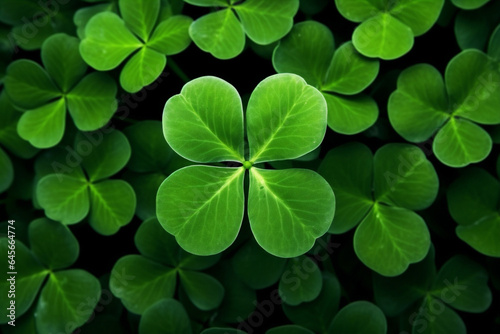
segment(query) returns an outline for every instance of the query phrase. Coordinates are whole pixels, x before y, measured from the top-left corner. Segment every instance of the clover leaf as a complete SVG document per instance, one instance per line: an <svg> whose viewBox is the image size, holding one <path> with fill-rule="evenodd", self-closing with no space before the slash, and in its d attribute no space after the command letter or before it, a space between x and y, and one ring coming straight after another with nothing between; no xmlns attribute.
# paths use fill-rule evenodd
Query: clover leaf
<svg viewBox="0 0 500 334"><path fill-rule="evenodd" d="M86 271L78 269L69 269L61 270L74 264L79 254L79 245L75 237L67 227L57 222L41 218L30 223L29 228L30 250L19 240L15 241L16 269L18 273L16 280L16 318L22 317L35 301L35 320L37 333L44 334L71 332L81 326L91 317L100 297L101 289L99 281L92 275ZM9 299L3 298L2 303L2 316L0 323L9 322L7 305ZM2 253L6 255L10 244L7 238L0 238L0 248ZM1 291L7 291L9 282L5 280L0 283Z"/></svg>
<svg viewBox="0 0 500 334"><path fill-rule="evenodd" d="M376 122L378 115L378 106L372 98L364 94L359 94L372 83L378 73L380 61L367 58L358 53L351 42L344 43L335 51L333 35L330 30L321 23L313 21L305 21L295 25L289 34L280 41L273 54L273 66L278 73L294 73L303 77L309 84L314 86L321 91L328 105L328 124L334 131L344 134L355 134L365 130Z"/></svg>
<svg viewBox="0 0 500 334"><path fill-rule="evenodd" d="M304 327L317 333L342 333L359 334L366 333L383 334L387 332L387 323L384 315L380 309L375 305L366 301L357 301L349 304L339 310L339 306L341 291L341 287L336 277L332 274L327 272L323 272L321 293L312 301L295 306L283 304L283 309L286 315L293 323Z"/></svg>
<svg viewBox="0 0 500 334"><path fill-rule="evenodd" d="M131 170L124 175L124 179L133 187L137 197L137 202L136 215L143 220L156 216L156 194L159 187L166 177L174 171L191 163L175 154L165 141L163 134L162 125L160 121L143 121L124 129L124 133L127 137L131 145L132 153L127 166Z"/></svg>
<svg viewBox="0 0 500 334"><path fill-rule="evenodd" d="M410 316L412 328L412 333L466 333L466 328L462 318L452 309L474 313L482 313L490 306L492 299L491 292L487 284L488 275L485 269L475 262L461 255L454 256L443 265L437 274L434 262L434 251L430 251L427 257L421 262L410 266L408 271L397 277L389 278L374 274L373 281L375 300L385 313L391 316L396 316L407 310L415 310Z"/></svg>
<svg viewBox="0 0 500 334"><path fill-rule="evenodd" d="M125 135L116 130L105 135L97 132L93 144L87 139L93 135L78 134L75 140L74 148L70 147L65 160L51 164L52 172L44 176L38 181L36 189L36 197L40 205L45 211L46 216L67 225L77 223L87 217L92 228L101 234L106 235L114 234L123 226L129 223L132 219L135 211L136 197L132 188L126 181L115 179L108 179L126 165L130 157L130 145ZM72 159L76 159L76 163L71 163Z"/></svg>
<svg viewBox="0 0 500 334"><path fill-rule="evenodd" d="M349 143L336 148L329 152L320 166L319 171L331 185L336 195L338 208L329 232L337 234L345 233L358 225L354 235L354 249L360 260L371 269L385 276L395 276L404 272L409 264L421 261L428 252L430 245L430 237L428 229L423 219L413 211L427 208L436 199L438 188L438 178L433 166L426 158L421 149L415 146L406 144L388 144L379 149L374 156L366 146L358 143Z"/></svg>
<svg viewBox="0 0 500 334"><path fill-rule="evenodd" d="M130 56L120 73L120 84L128 92L137 92L154 81L162 73L167 61L165 55L174 55L186 49L190 42L188 34L188 28L192 21L188 16L176 15L165 18L159 16L161 9L161 0L118 0L121 17L115 13L108 11L97 14L88 21L85 28L85 36L80 45L80 52L84 60L91 66L100 71L106 71L116 68Z"/></svg>
<svg viewBox="0 0 500 334"><path fill-rule="evenodd" d="M490 57L480 51L473 49L469 49L461 52L450 61L446 69L444 82L440 72L430 65L418 64L406 69L399 76L397 90L391 94L388 104L389 119L395 130L405 139L412 142L420 142L430 139L434 134L433 150L439 160L450 167L461 167L484 160L490 153L492 146L492 141L490 136L483 128L476 124L500 124L500 114L497 109L500 99L500 74L497 63Z"/></svg>
<svg viewBox="0 0 500 334"><path fill-rule="evenodd" d="M177 279L190 300L196 307L202 310L210 310L216 308L221 302L224 295L224 289L220 282L211 276L199 271L212 267L218 260L219 256L200 257L187 253L179 248L174 238L163 229L155 218L151 218L142 223L135 236L135 244L142 255L128 255L120 258L113 268L110 280L110 288L114 295L118 297L129 311L138 314L142 314L147 311L149 307L163 299L173 297L176 291ZM131 279L126 278L133 275Z"/></svg>
<svg viewBox="0 0 500 334"><path fill-rule="evenodd" d="M208 255L220 253L232 244L239 232L244 214L244 172L249 169L248 216L253 234L260 246L273 255L283 257L293 257L303 254L313 246L315 240L326 232L332 220L335 208L334 194L326 181L315 172L303 169L277 170L266 170L253 165L269 161L292 159L299 157L313 150L320 145L326 130L326 103L321 93L295 74L278 74L267 78L260 82L250 96L246 113L246 121L249 150L248 158L245 158L243 110L241 100L235 88L223 80L215 77L204 77L193 80L184 86L181 93L170 98L166 103L163 116L163 127L166 140L175 152L187 159L197 162L216 162L227 161L241 163L242 167L190 166L180 169L169 176L159 188L157 199L157 217L166 231L174 235L178 243L187 251L199 255Z"/></svg>
<svg viewBox="0 0 500 334"><path fill-rule="evenodd" d="M453 219L459 224L456 229L457 236L479 252L486 255L491 256L500 257L500 246L497 241L500 234L500 182L483 169L473 168L450 185L447 192L448 206Z"/></svg>
<svg viewBox="0 0 500 334"><path fill-rule="evenodd" d="M354 31L352 38L353 45L363 55L369 57L376 57L387 60L398 58L410 51L414 42L414 37L424 35L437 21L445 0L412 0L404 1L382 0L377 1L369 0L335 0L338 11L347 19L354 22L361 23Z"/></svg>
<svg viewBox="0 0 500 334"><path fill-rule="evenodd" d="M202 50L210 53L215 57L221 59L229 59L238 56L243 50L245 46L245 36L248 36L250 40L260 45L267 45L277 41L289 32L293 24L293 19L299 8L299 0L281 0L277 1L255 0L248 0L241 2L222 0L185 0L187 3L198 6L221 7L225 8L203 16L192 23L189 29L189 34L195 44Z"/></svg>
<svg viewBox="0 0 500 334"><path fill-rule="evenodd" d="M37 148L51 148L60 142L64 134L65 128L66 110L68 110L77 128L83 131L93 131L107 123L117 108L115 97L117 89L113 80L106 75L99 73L92 73L85 76L87 68L78 51L79 39L63 34L55 34L46 40L42 46L41 55L45 69L30 60L23 59L13 62L7 69L7 75L5 79L5 88L13 104L24 111L17 125L17 130L21 138L28 141Z"/></svg>
<svg viewBox="0 0 500 334"><path fill-rule="evenodd" d="M188 315L182 304L176 300L171 298L165 298L150 307L146 310L141 318L139 325L139 334L176 334L178 333L189 334L193 333Z"/></svg>

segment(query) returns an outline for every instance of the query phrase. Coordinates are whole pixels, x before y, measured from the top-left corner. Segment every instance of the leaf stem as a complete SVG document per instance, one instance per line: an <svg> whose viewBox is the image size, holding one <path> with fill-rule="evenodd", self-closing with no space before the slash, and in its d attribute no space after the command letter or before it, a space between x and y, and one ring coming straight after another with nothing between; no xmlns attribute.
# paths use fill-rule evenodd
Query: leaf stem
<svg viewBox="0 0 500 334"><path fill-rule="evenodd" d="M177 64L172 58L168 58L167 62L167 66L185 83L189 82L190 80L189 78L184 72Z"/></svg>

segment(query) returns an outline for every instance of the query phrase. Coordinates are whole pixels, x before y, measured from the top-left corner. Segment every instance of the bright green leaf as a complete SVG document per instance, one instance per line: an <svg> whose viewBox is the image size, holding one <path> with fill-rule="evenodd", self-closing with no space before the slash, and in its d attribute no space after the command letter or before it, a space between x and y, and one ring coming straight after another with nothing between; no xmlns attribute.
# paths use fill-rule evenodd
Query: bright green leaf
<svg viewBox="0 0 500 334"><path fill-rule="evenodd" d="M374 157L374 190L375 198L379 201L412 210L421 210L430 206L434 201L437 195L439 187L439 182L437 174L431 162L427 160L426 156L422 150L416 146L405 144L387 144L378 150Z"/></svg>
<svg viewBox="0 0 500 334"><path fill-rule="evenodd" d="M191 41L188 31L193 20L189 17L181 15L177 15L169 18L158 25L154 31L147 46L163 54L169 55L173 55L181 52L187 48Z"/></svg>
<svg viewBox="0 0 500 334"><path fill-rule="evenodd" d="M189 252L198 255L211 255L219 253L231 245L236 238L242 222L244 210L244 196L243 192L244 168L225 168L206 166L190 166L181 169L170 175L159 188L157 198L157 218L166 231L174 235L180 246Z"/></svg>
<svg viewBox="0 0 500 334"><path fill-rule="evenodd" d="M365 95L349 96L343 96L334 94L322 93L327 103L328 109L328 126L333 130L338 133L349 135L358 133L367 129L374 124L378 117L379 111L376 102L370 97Z"/></svg>
<svg viewBox="0 0 500 334"><path fill-rule="evenodd" d="M279 73L294 73L304 78L307 83L316 87L320 87L324 80L325 75L333 55L334 49L334 39L330 30L324 25L315 21L304 21L296 24L288 35L283 38L275 49L272 58L274 68Z"/></svg>
<svg viewBox="0 0 500 334"><path fill-rule="evenodd" d="M60 98L43 106L25 112L21 117L17 126L18 133L21 138L30 142L30 144L38 148L48 148L57 145L61 140L64 134L66 114L66 107L64 99Z"/></svg>
<svg viewBox="0 0 500 334"><path fill-rule="evenodd" d="M81 176L58 174L51 174L44 177L39 181L36 190L36 196L40 205L45 211L46 216L51 219L55 220L67 225L77 223L87 216L89 209L89 193L87 181L84 177L81 171Z"/></svg>
<svg viewBox="0 0 500 334"><path fill-rule="evenodd" d="M320 145L326 130L327 108L325 100L319 91L306 83L304 79L294 74L275 74L260 82L250 96L246 115L248 136L250 151L250 159L252 163L259 162L290 159L295 159L313 150Z"/></svg>
<svg viewBox="0 0 500 334"><path fill-rule="evenodd" d="M278 40L287 34L291 30L293 23L293 18L298 10L299 4L299 0L280 0L276 1L258 0L248 0L233 7L240 19L243 27L249 38L258 44L269 44Z"/></svg>
<svg viewBox="0 0 500 334"><path fill-rule="evenodd" d="M29 228L29 238L32 251L37 258L51 269L61 269L71 266L77 260L79 252L79 245L77 239L71 232L68 227L58 222L52 221L45 218L40 218L30 223Z"/></svg>
<svg viewBox="0 0 500 334"><path fill-rule="evenodd" d="M245 45L245 33L241 24L231 9L224 9L203 16L192 23L189 28L189 34L194 43L202 50L210 53L215 57L221 59L228 59L233 58L240 54L243 50Z"/></svg>
<svg viewBox="0 0 500 334"><path fill-rule="evenodd" d="M94 276L83 270L77 269L73 269L54 273L51 273L48 281L42 290L38 304L35 313L37 329L42 334L48 334L72 331L83 325L92 315L94 311L94 307L98 304L101 292L101 287L99 281Z"/></svg>
<svg viewBox="0 0 500 334"><path fill-rule="evenodd" d="M180 155L185 158L197 162L244 161L243 122L243 115L241 99L235 88L224 80L215 77L207 76L190 81L182 88L181 93L170 98L165 105L163 116L163 128L165 137L170 146ZM214 96L224 97L215 99L214 100Z"/></svg>
<svg viewBox="0 0 500 334"><path fill-rule="evenodd" d="M117 103L115 96L117 92L117 88L113 79L105 74L94 72L83 78L66 96L69 112L72 117L75 124L80 131L93 131L105 125L111 118L117 108Z"/></svg>
<svg viewBox="0 0 500 334"><path fill-rule="evenodd" d="M414 212L402 208L386 206L381 204L375 204L366 217L361 223L357 229L354 236L354 249L359 259L367 266L378 273L385 276L396 276L404 272L407 268L409 264L421 261L426 255L430 246L430 235L424 220Z"/></svg>
<svg viewBox="0 0 500 334"><path fill-rule="evenodd" d="M451 118L437 134L434 139L433 146L433 150L437 158L444 164L451 167L461 167L484 160L489 154L492 148L492 142L491 138L487 132L479 126L467 120L459 118Z"/></svg>
<svg viewBox="0 0 500 334"><path fill-rule="evenodd" d="M50 76L58 86L61 91L66 93L83 77L88 67L81 57L79 51L79 39L61 33L53 35L47 39L45 41L42 47L41 54L42 61L47 71Z"/></svg>
<svg viewBox="0 0 500 334"><path fill-rule="evenodd" d="M99 132L95 133L96 137L94 137L91 152L85 156L82 164L91 182L96 182L107 178L115 174L125 166L130 158L131 150L128 140L122 132L116 130L106 134L104 134ZM75 146L78 147L79 143L86 141L88 137L80 133L75 140Z"/></svg>
<svg viewBox="0 0 500 334"><path fill-rule="evenodd" d="M15 105L25 109L31 109L36 108L60 96L61 93L51 79L46 71L39 65L31 60L22 59L11 63L7 69L5 80L5 88L9 97Z"/></svg>
<svg viewBox="0 0 500 334"><path fill-rule="evenodd" d="M90 225L99 233L105 235L111 235L117 232L123 226L129 223L132 219L135 213L136 199L135 193L129 184L122 180L107 180L94 184L90 184L90 199L91 205L89 219Z"/></svg>
<svg viewBox="0 0 500 334"><path fill-rule="evenodd" d="M376 13L385 9L386 4L386 0L335 0L336 7L341 14L343 16L349 20L356 22L361 22L371 17Z"/></svg>
<svg viewBox="0 0 500 334"><path fill-rule="evenodd" d="M357 50L363 55L369 57L378 57L385 60L390 60L398 58L410 51L414 42L414 34L410 27L409 27L388 13L381 13L365 21L355 29L352 37L352 41Z"/></svg>
<svg viewBox="0 0 500 334"><path fill-rule="evenodd" d="M294 257L303 254L312 248L316 239L323 235L328 229L332 221L335 210L335 196L329 184L318 174L310 170L301 169L279 170L266 170L254 168L250 168L250 185L248 203L248 214L252 231L259 245L274 256L285 257Z"/></svg>
<svg viewBox="0 0 500 334"><path fill-rule="evenodd" d="M148 38L157 20L160 9L160 0L121 0L117 3L119 4L120 13L128 28L138 36L145 42L148 41Z"/></svg>
<svg viewBox="0 0 500 334"><path fill-rule="evenodd" d="M391 124L398 133L404 138L409 141L416 142L421 142L428 139L446 122L449 117L447 112L448 106L448 101L442 76L437 69L427 64L418 64L405 69L398 78L398 89L391 94L388 104L388 113Z"/></svg>
<svg viewBox="0 0 500 334"><path fill-rule="evenodd" d="M134 51L143 45L127 28L124 21L116 14L111 12L104 12L96 15L88 21L85 31L85 38L81 41L80 48L80 52L83 59L92 67L100 71L104 71L114 69Z"/></svg>
<svg viewBox="0 0 500 334"><path fill-rule="evenodd" d="M394 2L392 7L389 12L396 18L411 28L415 36L419 36L427 32L437 21L444 4L446 0L408 0L406 1L402 1Z"/></svg>
<svg viewBox="0 0 500 334"><path fill-rule="evenodd" d="M120 83L124 90L131 93L135 93L141 90L143 87L153 83L156 78L161 74L166 64L166 56L149 47L145 46L138 51L127 61L120 74Z"/></svg>
<svg viewBox="0 0 500 334"><path fill-rule="evenodd" d="M325 78L324 83L321 87L322 91L329 91L342 94L351 95L356 94L362 91L374 81L379 71L379 61L367 58L358 53L350 41L341 45L335 52L330 64Z"/></svg>
<svg viewBox="0 0 500 334"><path fill-rule="evenodd" d="M460 117L482 124L500 124L500 114L497 107L500 103L500 73L496 67L495 63L490 60L487 55L477 50L465 50L453 58L448 64L445 74L446 85L453 108L453 114Z"/></svg>

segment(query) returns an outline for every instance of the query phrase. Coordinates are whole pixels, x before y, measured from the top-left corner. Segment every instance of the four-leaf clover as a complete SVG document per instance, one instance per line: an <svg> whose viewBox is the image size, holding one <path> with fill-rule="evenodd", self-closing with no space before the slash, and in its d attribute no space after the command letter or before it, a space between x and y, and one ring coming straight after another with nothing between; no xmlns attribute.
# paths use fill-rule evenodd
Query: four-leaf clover
<svg viewBox="0 0 500 334"><path fill-rule="evenodd" d="M186 84L180 94L171 97L166 103L163 116L164 136L172 149L188 160L202 163L219 162L241 163L242 167L219 167L203 165L188 166L173 173L160 186L157 197L157 217L164 228L176 237L179 244L187 251L199 255L209 255L221 252L230 246L236 238L243 220L245 203L244 186L245 171L249 169L248 216L253 234L260 246L273 255L283 257L293 257L303 254L312 247L316 239L327 231L332 221L335 208L335 198L332 190L326 181L314 171L301 169L275 170L261 168L264 162L297 158L313 150L320 145L325 133L327 116L326 103L321 93L295 74L277 74L264 79L251 94L246 111L246 131L250 153L245 154L243 110L241 99L235 88L224 80L214 77L201 77Z"/></svg>

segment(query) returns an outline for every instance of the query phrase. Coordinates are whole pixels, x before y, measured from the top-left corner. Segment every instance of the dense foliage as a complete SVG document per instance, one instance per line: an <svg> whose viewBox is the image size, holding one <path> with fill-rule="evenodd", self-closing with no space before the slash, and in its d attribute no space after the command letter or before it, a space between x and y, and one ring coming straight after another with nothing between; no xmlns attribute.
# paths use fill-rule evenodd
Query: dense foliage
<svg viewBox="0 0 500 334"><path fill-rule="evenodd" d="M2 333L42 334L101 333L153 334L226 333L305 334L500 333L500 0L0 0L0 263L0 329Z"/></svg>

